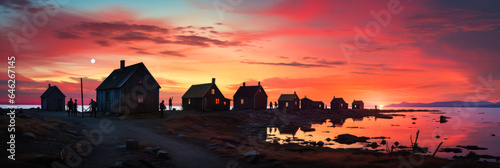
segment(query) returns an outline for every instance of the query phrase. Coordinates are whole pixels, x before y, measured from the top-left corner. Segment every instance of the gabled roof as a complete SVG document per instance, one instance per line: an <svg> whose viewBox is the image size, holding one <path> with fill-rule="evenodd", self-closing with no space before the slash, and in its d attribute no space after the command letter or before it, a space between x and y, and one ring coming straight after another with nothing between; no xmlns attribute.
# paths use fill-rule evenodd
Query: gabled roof
<svg viewBox="0 0 500 168"><path fill-rule="evenodd" d="M306 97L300 100L304 101L302 100L312 101L312 100Z"/></svg>
<svg viewBox="0 0 500 168"><path fill-rule="evenodd" d="M142 68L144 68L149 74L149 72L143 63L142 62L136 64L124 67L119 69L115 69L96 89L97 90L112 89L121 88L136 71ZM153 77L153 80L157 83L155 79ZM161 88L159 85L158 86Z"/></svg>
<svg viewBox="0 0 500 168"><path fill-rule="evenodd" d="M314 101L311 103L316 104L325 104L321 101Z"/></svg>
<svg viewBox="0 0 500 168"><path fill-rule="evenodd" d="M292 101L296 98L296 94L281 94L278 100L279 101Z"/></svg>
<svg viewBox="0 0 500 168"><path fill-rule="evenodd" d="M211 83L206 83L208 84L204 84L192 85L186 92L182 97L183 98L200 98L204 96L206 94L213 84Z"/></svg>
<svg viewBox="0 0 500 168"><path fill-rule="evenodd" d="M48 96L50 94L59 92L65 97L66 97L58 87L54 85L54 86L49 87L40 97L42 98Z"/></svg>
<svg viewBox="0 0 500 168"><path fill-rule="evenodd" d="M345 102L343 98L334 98L333 97L332 102Z"/></svg>
<svg viewBox="0 0 500 168"><path fill-rule="evenodd" d="M261 87L262 86L240 86L238 90L236 92L233 97L254 97ZM265 95L265 92L264 93Z"/></svg>
<svg viewBox="0 0 500 168"><path fill-rule="evenodd" d="M363 103L363 101L359 100L358 101L354 100L353 103L353 104L358 103Z"/></svg>

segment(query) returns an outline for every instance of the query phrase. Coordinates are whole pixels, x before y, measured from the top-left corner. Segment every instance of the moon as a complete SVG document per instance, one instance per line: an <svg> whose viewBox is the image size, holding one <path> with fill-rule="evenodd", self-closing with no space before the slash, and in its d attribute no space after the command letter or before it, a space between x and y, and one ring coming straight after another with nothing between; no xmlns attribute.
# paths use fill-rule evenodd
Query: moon
<svg viewBox="0 0 500 168"><path fill-rule="evenodd" d="M95 59L91 59L91 62L92 64L95 63Z"/></svg>

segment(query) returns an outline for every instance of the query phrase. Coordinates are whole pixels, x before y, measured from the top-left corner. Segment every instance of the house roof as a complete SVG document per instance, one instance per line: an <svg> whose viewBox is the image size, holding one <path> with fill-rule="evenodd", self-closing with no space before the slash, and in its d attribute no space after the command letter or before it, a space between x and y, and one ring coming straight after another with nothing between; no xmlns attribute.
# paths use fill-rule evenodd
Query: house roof
<svg viewBox="0 0 500 168"><path fill-rule="evenodd" d="M336 98L332 99L332 102L346 102L342 99L344 98Z"/></svg>
<svg viewBox="0 0 500 168"><path fill-rule="evenodd" d="M353 104L356 103L363 103L363 101L359 100L358 101L354 100L353 103Z"/></svg>
<svg viewBox="0 0 500 168"><path fill-rule="evenodd" d="M281 94L278 100L279 101L294 101L295 97L296 99L296 94Z"/></svg>
<svg viewBox="0 0 500 168"><path fill-rule="evenodd" d="M54 86L49 87L40 97L42 98L48 96L50 94L59 92L65 97L66 97L58 87L54 85Z"/></svg>
<svg viewBox="0 0 500 168"><path fill-rule="evenodd" d="M313 104L325 104L321 101L313 101Z"/></svg>
<svg viewBox="0 0 500 168"><path fill-rule="evenodd" d="M116 69L96 88L96 90L112 89L121 88L130 77L138 70L142 68L144 68L149 74L149 72L143 63L142 62L136 64L117 69ZM155 79L153 77L153 80L157 83ZM159 85L158 86L161 88Z"/></svg>
<svg viewBox="0 0 500 168"><path fill-rule="evenodd" d="M238 90L236 92L233 97L254 97L258 91L261 87L262 86L240 86Z"/></svg>
<svg viewBox="0 0 500 168"><path fill-rule="evenodd" d="M302 100L302 101L306 100L307 101L312 101L312 100L306 97L300 100Z"/></svg>
<svg viewBox="0 0 500 168"><path fill-rule="evenodd" d="M192 85L186 92L182 97L183 98L200 98L204 96L211 87L214 84L210 83L206 83L208 84L204 84Z"/></svg>

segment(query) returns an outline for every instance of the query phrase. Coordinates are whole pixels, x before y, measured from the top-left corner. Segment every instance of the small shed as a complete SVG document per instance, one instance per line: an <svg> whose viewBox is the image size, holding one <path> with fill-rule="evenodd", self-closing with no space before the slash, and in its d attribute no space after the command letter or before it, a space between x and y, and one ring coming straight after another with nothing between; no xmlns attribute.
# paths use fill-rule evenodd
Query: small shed
<svg viewBox="0 0 500 168"><path fill-rule="evenodd" d="M324 109L325 107L324 108L324 103L321 101L313 101L312 104L312 109Z"/></svg>
<svg viewBox="0 0 500 168"><path fill-rule="evenodd" d="M48 87L46 91L40 96L41 100L41 109L45 111L64 111L65 109L65 97L66 97L58 87L54 85L55 86L51 86L51 84L48 84Z"/></svg>
<svg viewBox="0 0 500 168"><path fill-rule="evenodd" d="M298 110L299 108L299 102L300 100L297 95L295 91L294 94L281 94L278 100L278 109L282 110L286 109L287 111L294 110Z"/></svg>
<svg viewBox="0 0 500 168"><path fill-rule="evenodd" d="M215 78L212 78L212 83L193 85L190 87L182 97L182 107L184 111L225 111L230 110L230 100L224 97L224 96L216 85L215 82Z"/></svg>
<svg viewBox="0 0 500 168"><path fill-rule="evenodd" d="M233 103L234 109L238 110L241 109L263 110L267 108L267 99L268 97L259 81L257 86L246 86L245 81L242 86L240 86L238 90L236 92L233 97L234 102Z"/></svg>
<svg viewBox="0 0 500 168"><path fill-rule="evenodd" d="M161 87L142 62L129 66L125 66L125 60L120 60L120 68L113 71L96 89L96 94L97 110L101 112L110 112L118 114L155 112L159 112L159 90Z"/></svg>
<svg viewBox="0 0 500 168"><path fill-rule="evenodd" d="M360 100L354 100L352 104L352 109L364 109L364 102Z"/></svg>
<svg viewBox="0 0 500 168"><path fill-rule="evenodd" d="M306 97L305 96L302 100L301 98L301 102L300 105L301 103L300 109L305 110L314 108L313 107L313 101L310 99Z"/></svg>
<svg viewBox="0 0 500 168"><path fill-rule="evenodd" d="M330 104L331 109L335 111L339 111L343 109L348 109L348 103L345 102L343 98L336 98L335 95Z"/></svg>

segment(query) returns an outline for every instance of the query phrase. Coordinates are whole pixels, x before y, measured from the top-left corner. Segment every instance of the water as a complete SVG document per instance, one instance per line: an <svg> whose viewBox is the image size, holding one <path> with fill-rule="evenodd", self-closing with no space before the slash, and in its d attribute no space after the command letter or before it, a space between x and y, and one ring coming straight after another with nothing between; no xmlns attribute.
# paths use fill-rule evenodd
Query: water
<svg viewBox="0 0 500 168"><path fill-rule="evenodd" d="M310 126L316 130L310 132L304 131L300 127L297 131L281 130L276 127L268 127L267 132L268 136L266 141L271 142L275 140L280 143L295 143L324 141L325 147L336 148L360 148L374 150L382 150L387 148L384 144L376 148L366 147L367 144L374 142L380 143L383 139L369 139L367 143L341 144L333 141L337 135L344 134L351 134L356 136L375 137L385 136L389 147L397 141L400 145L411 146L410 137L411 134L414 142L416 132L420 130L418 142L419 146L424 147L428 147L430 155L434 152L440 142L443 142L441 148L455 148L459 145L462 146L473 145L488 148L487 150L472 150L462 149L462 153L452 153L438 152L435 156L446 158L451 158L455 155L462 156L466 155L471 151L484 155L500 156L500 122L500 108L463 108L459 109L449 108L424 108L420 107L414 109L421 109L440 110L442 114L434 112L412 112L388 113L389 114L400 114L406 116L394 116L393 119L386 119L371 117L367 117L355 119L350 118L343 121L335 121L327 120L322 123L317 123ZM444 115L451 118L445 123L440 122L440 115ZM328 143L327 138L333 139ZM491 135L496 133L496 137Z"/></svg>

